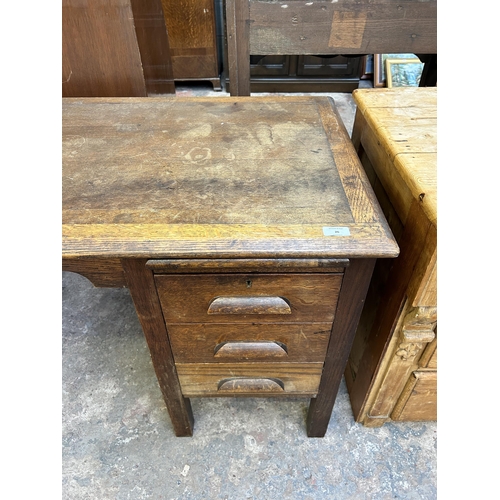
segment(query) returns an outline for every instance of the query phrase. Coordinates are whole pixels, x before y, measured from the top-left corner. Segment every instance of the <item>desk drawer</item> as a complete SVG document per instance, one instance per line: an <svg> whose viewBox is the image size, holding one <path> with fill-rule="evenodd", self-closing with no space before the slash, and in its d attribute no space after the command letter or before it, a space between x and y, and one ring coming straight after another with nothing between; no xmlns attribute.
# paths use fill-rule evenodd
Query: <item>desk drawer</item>
<svg viewBox="0 0 500 500"><path fill-rule="evenodd" d="M279 396L296 395L314 397L318 390L324 363L291 363L275 364L249 363L231 364L227 363L213 364L177 363L176 366L183 395L187 397L216 396L248 396L252 397L267 396Z"/></svg>
<svg viewBox="0 0 500 500"><path fill-rule="evenodd" d="M175 360L179 363L212 363L249 361L258 362L324 362L332 323L294 324L263 324L259 325L247 324L177 324L173 323L168 325L168 332Z"/></svg>
<svg viewBox="0 0 500 500"><path fill-rule="evenodd" d="M322 322L332 323L343 275L336 274L255 274L244 274L190 275L156 275L155 280L165 319L168 323L245 323Z"/></svg>

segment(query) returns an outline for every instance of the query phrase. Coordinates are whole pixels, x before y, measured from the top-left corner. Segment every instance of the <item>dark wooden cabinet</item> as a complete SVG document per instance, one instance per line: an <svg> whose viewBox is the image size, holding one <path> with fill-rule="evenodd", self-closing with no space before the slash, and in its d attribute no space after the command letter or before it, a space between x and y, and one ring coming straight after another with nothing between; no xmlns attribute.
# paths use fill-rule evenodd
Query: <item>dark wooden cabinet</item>
<svg viewBox="0 0 500 500"><path fill-rule="evenodd" d="M175 93L175 89L170 60L169 45L162 8L161 0L87 0L84 4L76 0L62 0L62 97L132 97L171 93Z"/></svg>
<svg viewBox="0 0 500 500"><path fill-rule="evenodd" d="M358 87L362 68L362 57L353 57L320 55L251 55L251 92L351 92ZM226 78L226 84L228 91L230 83Z"/></svg>
<svg viewBox="0 0 500 500"><path fill-rule="evenodd" d="M212 83L215 90L221 90L219 59L217 47L216 16L216 5L213 0L162 0L163 9L168 33L174 78L175 81L208 81Z"/></svg>

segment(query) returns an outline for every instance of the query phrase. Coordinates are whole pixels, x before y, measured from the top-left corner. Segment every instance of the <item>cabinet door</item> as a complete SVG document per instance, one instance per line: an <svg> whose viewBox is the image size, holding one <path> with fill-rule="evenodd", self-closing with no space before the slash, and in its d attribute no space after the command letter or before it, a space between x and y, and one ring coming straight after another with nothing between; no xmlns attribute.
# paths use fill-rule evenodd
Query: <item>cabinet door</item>
<svg viewBox="0 0 500 500"><path fill-rule="evenodd" d="M272 55L263 56L261 55L250 55L250 66L251 76L288 76L290 72L290 61L294 56Z"/></svg>
<svg viewBox="0 0 500 500"><path fill-rule="evenodd" d="M169 39L173 70L175 80L203 79L210 79L219 77L217 54L215 19L215 8L213 0L162 0L163 7Z"/></svg>
<svg viewBox="0 0 500 500"><path fill-rule="evenodd" d="M301 76L317 76L334 77L334 76L347 78L350 77L360 77L361 67L361 57L352 57L348 58L340 55L335 56L321 55L302 55L298 57L297 74Z"/></svg>

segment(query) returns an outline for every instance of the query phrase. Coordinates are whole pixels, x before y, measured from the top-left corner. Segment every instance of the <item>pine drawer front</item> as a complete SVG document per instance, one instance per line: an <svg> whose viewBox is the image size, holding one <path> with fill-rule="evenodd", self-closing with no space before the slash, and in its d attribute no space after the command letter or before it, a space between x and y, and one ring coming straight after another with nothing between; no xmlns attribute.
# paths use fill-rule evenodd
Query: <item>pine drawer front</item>
<svg viewBox="0 0 500 500"><path fill-rule="evenodd" d="M295 324L212 324L177 324L173 323L168 325L168 332L174 356L176 363L206 363L243 362L247 361L280 363L287 362L324 362L332 324L330 323Z"/></svg>
<svg viewBox="0 0 500 500"><path fill-rule="evenodd" d="M155 280L165 319L168 323L264 323L325 322L332 323L342 281L343 274L228 274L206 275L156 275Z"/></svg>
<svg viewBox="0 0 500 500"><path fill-rule="evenodd" d="M252 397L267 396L288 396L292 395L314 397L318 390L324 363L289 363L275 364L253 363L241 363L237 364L227 363L212 364L177 363L176 366L183 395L187 397L218 396L248 396Z"/></svg>
<svg viewBox="0 0 500 500"><path fill-rule="evenodd" d="M412 373L395 406L391 418L395 421L437 421L437 371L427 370L417 370Z"/></svg>

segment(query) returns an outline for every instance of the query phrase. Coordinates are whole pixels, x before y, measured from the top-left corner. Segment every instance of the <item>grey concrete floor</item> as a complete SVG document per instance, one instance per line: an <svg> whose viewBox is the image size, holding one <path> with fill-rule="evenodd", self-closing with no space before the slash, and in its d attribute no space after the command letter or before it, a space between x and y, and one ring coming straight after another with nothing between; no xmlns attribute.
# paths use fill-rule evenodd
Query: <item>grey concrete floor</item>
<svg viewBox="0 0 500 500"><path fill-rule="evenodd" d="M433 422L389 423L378 429L369 429L354 421L346 387L343 380L334 408L326 437L319 439L308 438L305 433L306 399L218 398L192 398L195 421L194 437L176 438L155 375L147 346L128 289L96 288L82 276L63 272L62 332L63 336L62 488L64 500L181 499L367 499L437 499L437 424ZM350 94L331 94L350 133L352 129L355 107ZM178 87L178 95L228 95L203 87Z"/></svg>

